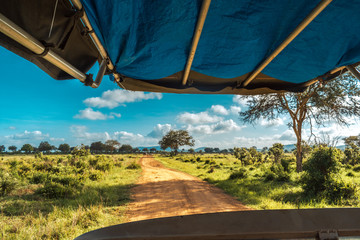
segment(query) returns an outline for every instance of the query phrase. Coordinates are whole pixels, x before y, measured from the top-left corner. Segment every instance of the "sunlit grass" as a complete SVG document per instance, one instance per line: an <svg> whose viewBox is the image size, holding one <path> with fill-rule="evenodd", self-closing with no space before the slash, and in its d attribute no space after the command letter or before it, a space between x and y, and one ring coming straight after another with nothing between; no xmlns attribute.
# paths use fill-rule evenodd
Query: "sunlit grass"
<svg viewBox="0 0 360 240"><path fill-rule="evenodd" d="M265 171L271 166L271 162L256 165L242 166L239 160L229 154L213 154L193 155L187 154L172 157L168 156L158 156L157 158L167 167L183 171L206 181L222 189L227 193L235 197L244 204L254 209L289 209L312 208L345 207L359 207L359 191L357 194L357 199L350 201L344 201L339 204L329 204L325 199L317 198L312 198L304 195L300 182L301 173L294 172L295 166L295 162L291 164L292 171L290 175L290 180L282 182L274 181L266 181L264 178ZM360 183L360 173L345 167L341 169L341 174L344 179L351 182ZM246 177L239 179L229 179L230 175L242 168L246 170Z"/></svg>
<svg viewBox="0 0 360 240"><path fill-rule="evenodd" d="M126 169L127 166L137 161L140 156L122 155L110 155L107 161L116 163L110 170L102 174L100 179L96 181L86 179L81 190L76 196L69 198L64 198L48 199L35 193L36 190L42 186L42 184L31 184L24 178L19 181L17 188L7 196L0 197L0 239L72 239L86 232L99 228L125 222L125 212L127 204L130 202L130 190L140 175L141 169ZM0 171L5 172L11 171L9 162L17 161L21 164L31 164L39 160L31 156L13 156L9 157L0 157ZM66 159L67 156L51 156L48 158L62 158ZM68 164L67 160L64 160L63 164Z"/></svg>

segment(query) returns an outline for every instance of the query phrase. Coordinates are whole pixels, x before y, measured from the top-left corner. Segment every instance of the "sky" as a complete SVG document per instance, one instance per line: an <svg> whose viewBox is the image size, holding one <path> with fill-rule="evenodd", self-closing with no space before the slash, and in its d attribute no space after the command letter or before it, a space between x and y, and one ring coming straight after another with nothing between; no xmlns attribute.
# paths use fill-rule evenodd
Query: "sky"
<svg viewBox="0 0 360 240"><path fill-rule="evenodd" d="M171 129L177 130L181 129L188 130L195 140L195 148L204 147L214 147L225 148L258 146L258 148L269 147L274 143L279 142L285 145L295 143L296 139L291 129L286 126L290 119L285 115L271 122L261 118L255 125L244 124L239 118L239 112L246 110L246 103L240 96L226 95L201 95L135 92L122 90L106 76L98 89L86 87L78 80L57 81L53 79L35 65L5 49L0 46L0 145L10 146L14 145L19 148L27 142L37 147L41 141L47 141L56 146L65 143L75 146L82 144L88 145L92 142L113 139L117 140L122 144L129 144L135 147L157 146L160 138ZM358 119L351 118L349 127L341 127L333 123L314 129L315 134L322 135L327 135L331 138L339 138L360 134L360 125ZM309 127L305 126L304 134L305 140L309 135ZM88 72L96 74L98 67L96 66ZM338 145L343 143L339 140Z"/></svg>

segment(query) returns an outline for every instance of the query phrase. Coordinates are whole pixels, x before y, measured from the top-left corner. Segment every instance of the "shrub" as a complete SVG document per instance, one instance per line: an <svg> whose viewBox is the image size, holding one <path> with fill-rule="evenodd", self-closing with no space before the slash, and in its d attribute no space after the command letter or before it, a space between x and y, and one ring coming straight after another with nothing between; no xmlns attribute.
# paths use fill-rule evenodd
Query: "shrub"
<svg viewBox="0 0 360 240"><path fill-rule="evenodd" d="M353 171L358 172L360 172L360 165L356 165L353 167Z"/></svg>
<svg viewBox="0 0 360 240"><path fill-rule="evenodd" d="M4 196L8 195L14 190L15 190L18 183L17 179L11 176L7 173L5 173L0 175L0 196Z"/></svg>
<svg viewBox="0 0 360 240"><path fill-rule="evenodd" d="M127 166L126 169L133 169L131 170L137 169L141 169L141 166L138 164L134 162L133 162Z"/></svg>
<svg viewBox="0 0 360 240"><path fill-rule="evenodd" d="M309 158L305 163L303 168L305 172L301 180L305 193L315 195L326 190L326 188L335 176L334 175L338 173L340 166L341 153L340 150L333 148L321 146L315 149L312 154Z"/></svg>
<svg viewBox="0 0 360 240"><path fill-rule="evenodd" d="M349 199L354 198L355 195L357 190L357 186L353 183L346 182L341 179L335 178L330 179L326 184L326 191L325 193L327 198L329 202L334 203L338 203L342 201L344 199Z"/></svg>
<svg viewBox="0 0 360 240"><path fill-rule="evenodd" d="M45 183L44 187L38 189L35 193L50 199L59 198L66 198L73 197L76 193L77 192L76 189L70 187L66 187L59 183L49 181Z"/></svg>
<svg viewBox="0 0 360 240"><path fill-rule="evenodd" d="M98 163L95 167L96 170L99 170L105 172L110 170L112 166L110 163Z"/></svg>
<svg viewBox="0 0 360 240"><path fill-rule="evenodd" d="M47 179L47 175L48 175L47 173L39 172L35 172L29 180L29 182L35 184L44 183Z"/></svg>
<svg viewBox="0 0 360 240"><path fill-rule="evenodd" d="M285 171L284 167L280 164L273 164L269 169L265 170L264 176L264 180L267 181L272 181L285 182L290 180L290 176L289 172Z"/></svg>
<svg viewBox="0 0 360 240"><path fill-rule="evenodd" d="M239 169L239 170L230 174L229 179L231 180L238 179L242 179L247 178L248 174L247 176L247 172L246 169L242 168Z"/></svg>
<svg viewBox="0 0 360 240"><path fill-rule="evenodd" d="M95 171L90 172L89 177L90 180L95 181L100 180L102 176L102 175L100 171L93 170Z"/></svg>

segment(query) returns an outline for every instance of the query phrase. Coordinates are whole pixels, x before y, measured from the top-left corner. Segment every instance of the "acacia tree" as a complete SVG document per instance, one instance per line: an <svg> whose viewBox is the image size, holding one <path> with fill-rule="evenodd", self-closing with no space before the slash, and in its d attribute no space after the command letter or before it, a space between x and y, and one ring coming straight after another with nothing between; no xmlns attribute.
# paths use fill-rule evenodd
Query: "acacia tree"
<svg viewBox="0 0 360 240"><path fill-rule="evenodd" d="M170 130L159 142L161 148L164 150L167 148L171 148L174 152L176 155L180 146L186 146L184 145L193 146L195 145L195 141L192 136L190 136L188 132L185 130Z"/></svg>
<svg viewBox="0 0 360 240"><path fill-rule="evenodd" d="M23 151L28 154L32 152L33 150L34 152L34 147L30 144L25 144L21 147L21 151Z"/></svg>
<svg viewBox="0 0 360 240"><path fill-rule="evenodd" d="M296 147L297 172L302 171L302 161L303 157L302 144L302 137L303 127L305 123L309 123L312 130L312 124L323 125L329 121L336 122L341 125L349 125L346 118L353 116L360 116L360 103L357 97L360 96L360 89L359 82L348 73L338 78L324 83L318 82L310 86L303 93L282 93L253 96L247 96L241 97L247 100L247 110L239 113L241 121L254 124L261 118L272 120L284 115L289 115L291 120L287 125L293 129L297 140Z"/></svg>
<svg viewBox="0 0 360 240"><path fill-rule="evenodd" d="M119 149L121 145L117 140L107 140L105 143L105 147L107 152L113 153L117 151L117 149Z"/></svg>
<svg viewBox="0 0 360 240"><path fill-rule="evenodd" d="M9 146L8 149L13 152L16 152L17 148L16 146L12 145L13 146Z"/></svg>
<svg viewBox="0 0 360 240"><path fill-rule="evenodd" d="M66 154L70 152L70 148L71 149L69 144L65 143L61 144L60 144L58 148L59 151L61 151L61 153Z"/></svg>

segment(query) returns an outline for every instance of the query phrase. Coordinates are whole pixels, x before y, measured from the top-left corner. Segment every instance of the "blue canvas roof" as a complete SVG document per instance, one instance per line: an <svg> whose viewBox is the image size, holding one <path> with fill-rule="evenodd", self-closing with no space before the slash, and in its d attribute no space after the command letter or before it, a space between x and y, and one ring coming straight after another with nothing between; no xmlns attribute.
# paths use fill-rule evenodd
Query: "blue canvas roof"
<svg viewBox="0 0 360 240"><path fill-rule="evenodd" d="M194 31L202 1L186 0L135 0L82 0L86 12L94 29L115 65L118 72L128 77L147 80L164 78L184 69L190 48ZM311 11L321 1L307 0L271 0L228 0L224 1L214 0L211 3L192 67L193 71L220 78L234 78L253 71L296 27ZM261 72L279 80L294 83L301 83L317 77L335 68L355 63L360 61L360 1L338 1L334 0L296 39Z"/></svg>

